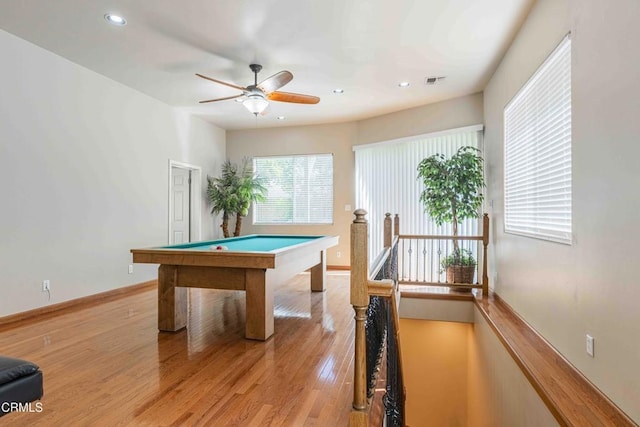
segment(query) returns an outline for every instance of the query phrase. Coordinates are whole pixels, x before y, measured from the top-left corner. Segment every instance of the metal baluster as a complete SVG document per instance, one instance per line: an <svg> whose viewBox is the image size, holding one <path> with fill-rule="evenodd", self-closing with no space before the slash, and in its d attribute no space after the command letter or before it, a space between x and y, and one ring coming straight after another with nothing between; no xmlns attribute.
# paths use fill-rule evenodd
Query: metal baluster
<svg viewBox="0 0 640 427"><path fill-rule="evenodd" d="M383 402L385 407L386 422L385 426L399 427L404 425L404 389L402 375L399 366L399 355L391 308L387 308L387 324L388 332L386 337L387 343L387 379L386 392L383 398ZM391 302L386 300L387 305Z"/></svg>
<svg viewBox="0 0 640 427"><path fill-rule="evenodd" d="M422 280L424 283L427 279L427 241L423 239L422 244Z"/></svg>
<svg viewBox="0 0 640 427"><path fill-rule="evenodd" d="M405 260L405 239L402 239L402 248L401 252L402 256L402 264L401 262L402 269L401 276L404 281L406 279L405 272L404 264Z"/></svg>
<svg viewBox="0 0 640 427"><path fill-rule="evenodd" d="M367 311L365 324L366 340L366 367L367 397L369 398L373 396L375 390L376 380L376 373L378 372L380 364L380 359L382 355L386 333L386 311L384 305L384 298L372 296Z"/></svg>
<svg viewBox="0 0 640 427"><path fill-rule="evenodd" d="M414 239L409 239L408 259L408 271L409 281L413 281L411 267L412 266L411 262L412 250L412 240Z"/></svg>
<svg viewBox="0 0 640 427"><path fill-rule="evenodd" d="M438 273L438 278L437 282L440 283L442 275L440 271L441 262L442 254L442 240L438 238L438 257L436 266Z"/></svg>
<svg viewBox="0 0 640 427"><path fill-rule="evenodd" d="M434 240L430 240L430 251L431 255L429 264L430 270L430 282L434 282L433 274L434 270L433 265L435 259L433 255L434 255L434 248L433 250L434 244Z"/></svg>

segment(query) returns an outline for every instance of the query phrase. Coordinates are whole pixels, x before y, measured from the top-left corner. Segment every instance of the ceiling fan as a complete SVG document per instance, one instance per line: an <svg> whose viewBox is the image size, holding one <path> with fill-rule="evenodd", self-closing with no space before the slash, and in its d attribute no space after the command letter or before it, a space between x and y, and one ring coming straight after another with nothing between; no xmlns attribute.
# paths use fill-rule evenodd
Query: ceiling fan
<svg viewBox="0 0 640 427"><path fill-rule="evenodd" d="M206 103L226 100L237 99L245 97L243 104L252 114L257 115L262 113L269 105L269 101L273 101L304 104L316 104L320 101L320 97L295 93L283 92L277 90L290 82L293 78L293 74L288 71L282 71L275 74L258 83L257 76L263 67L258 64L250 64L250 68L254 75L254 84L244 87L218 80L196 73L197 76L207 80L243 91L242 94L226 97L208 100L200 101L200 103Z"/></svg>

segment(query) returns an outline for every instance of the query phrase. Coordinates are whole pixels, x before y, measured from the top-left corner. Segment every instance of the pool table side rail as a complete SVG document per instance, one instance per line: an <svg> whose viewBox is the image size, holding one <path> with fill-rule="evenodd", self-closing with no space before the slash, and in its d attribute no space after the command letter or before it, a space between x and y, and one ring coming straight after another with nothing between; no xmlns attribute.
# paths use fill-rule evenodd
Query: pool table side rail
<svg viewBox="0 0 640 427"><path fill-rule="evenodd" d="M252 234L248 235L210 240L168 245L157 246L148 249L165 249L170 250L174 249L183 250L187 250L192 247L198 247L208 245L212 246L215 245L223 245L226 243L230 243L247 240L248 241L255 238L270 238L287 240L290 239L309 239L309 242L302 242L298 244L304 244L326 237L330 237L332 236L318 235L296 235L274 234ZM263 251L257 250L255 252L273 252L280 249L275 249L270 251L264 250ZM242 250L242 252L254 252L251 250Z"/></svg>
<svg viewBox="0 0 640 427"><path fill-rule="evenodd" d="M143 263L167 265L183 265L200 266L223 267L275 268L275 254L269 253L250 253L219 251L213 252L174 250L142 249L132 249L133 259L133 263Z"/></svg>
<svg viewBox="0 0 640 427"><path fill-rule="evenodd" d="M324 236L311 241L289 246L269 252L249 251L210 251L164 248L154 247L142 249L131 249L134 263L141 263L177 265L259 268L277 268L277 258L282 257L303 247L305 251L321 251L338 244L339 236Z"/></svg>

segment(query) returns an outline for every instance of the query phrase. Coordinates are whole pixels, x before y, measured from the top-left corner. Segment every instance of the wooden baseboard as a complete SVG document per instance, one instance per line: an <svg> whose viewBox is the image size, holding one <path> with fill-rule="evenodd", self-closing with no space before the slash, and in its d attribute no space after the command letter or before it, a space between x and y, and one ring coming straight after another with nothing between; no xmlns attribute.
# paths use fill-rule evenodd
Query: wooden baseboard
<svg viewBox="0 0 640 427"><path fill-rule="evenodd" d="M327 265L327 270L347 271L349 271L350 270L350 266L348 265Z"/></svg>
<svg viewBox="0 0 640 427"><path fill-rule="evenodd" d="M632 420L553 347L527 323L504 301L496 294L490 293L489 297L476 297L475 304L496 335L555 417L561 426L576 426L593 425L638 426Z"/></svg>
<svg viewBox="0 0 640 427"><path fill-rule="evenodd" d="M422 299L439 300L462 301L468 301L470 302L474 300L474 295L471 293L457 293L453 291L446 293L433 293L417 291L409 291L400 289L401 298Z"/></svg>
<svg viewBox="0 0 640 427"><path fill-rule="evenodd" d="M87 296L18 313L11 315L0 317L0 330L4 330L43 319L50 316L61 314L62 311L69 311L79 308L86 308L91 306L120 298L157 287L157 279L133 285L119 288Z"/></svg>

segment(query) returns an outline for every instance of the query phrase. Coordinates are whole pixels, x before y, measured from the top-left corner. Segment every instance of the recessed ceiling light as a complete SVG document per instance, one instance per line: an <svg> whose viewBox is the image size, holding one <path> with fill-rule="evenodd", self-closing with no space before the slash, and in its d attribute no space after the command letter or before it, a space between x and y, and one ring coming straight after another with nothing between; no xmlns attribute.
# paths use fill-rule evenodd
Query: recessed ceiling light
<svg viewBox="0 0 640 427"><path fill-rule="evenodd" d="M235 99L235 102L241 103L244 102L244 98L239 98Z"/></svg>
<svg viewBox="0 0 640 427"><path fill-rule="evenodd" d="M337 88L333 90L333 93L337 94L341 94L344 93L344 90L340 88Z"/></svg>
<svg viewBox="0 0 640 427"><path fill-rule="evenodd" d="M117 15L111 14L104 14L104 19L111 24L119 26L122 26L126 24L126 20L122 17Z"/></svg>
<svg viewBox="0 0 640 427"><path fill-rule="evenodd" d="M287 118L284 116L277 116L277 120L284 120Z"/></svg>
<svg viewBox="0 0 640 427"><path fill-rule="evenodd" d="M404 81L399 83L398 82L398 86L404 88L410 86L410 83L406 81Z"/></svg>

